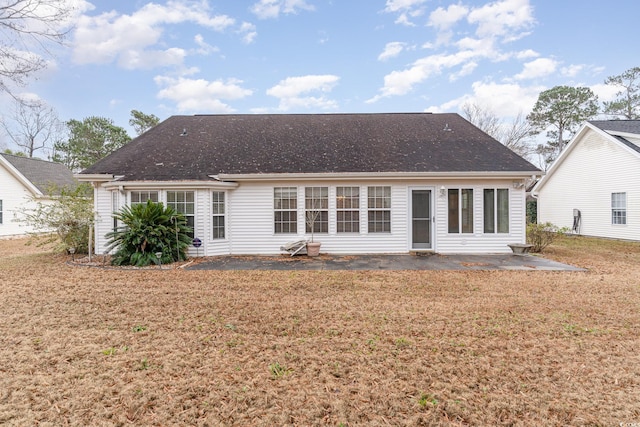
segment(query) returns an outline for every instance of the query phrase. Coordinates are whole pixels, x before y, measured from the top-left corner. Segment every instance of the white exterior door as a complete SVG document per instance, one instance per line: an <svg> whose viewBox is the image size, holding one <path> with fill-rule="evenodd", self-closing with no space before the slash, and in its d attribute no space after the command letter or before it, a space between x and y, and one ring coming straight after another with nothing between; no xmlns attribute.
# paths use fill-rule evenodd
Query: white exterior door
<svg viewBox="0 0 640 427"><path fill-rule="evenodd" d="M427 188L412 188L410 191L410 231L411 249L418 250L432 249L433 224L432 217L432 190Z"/></svg>

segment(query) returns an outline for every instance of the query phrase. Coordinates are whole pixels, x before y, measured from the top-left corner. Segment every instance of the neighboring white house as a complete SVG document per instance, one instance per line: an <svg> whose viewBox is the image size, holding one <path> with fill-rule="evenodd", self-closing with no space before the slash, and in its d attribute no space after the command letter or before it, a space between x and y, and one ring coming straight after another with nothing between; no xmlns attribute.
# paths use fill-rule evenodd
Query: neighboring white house
<svg viewBox="0 0 640 427"><path fill-rule="evenodd" d="M538 222L550 222L560 227L567 227L577 234L618 239L640 240L640 120L608 120L604 121L588 121L583 125L549 169L547 173L533 189L533 193L538 199Z"/></svg>
<svg viewBox="0 0 640 427"><path fill-rule="evenodd" d="M49 193L50 188L74 187L78 184L71 171L62 164L31 158L6 154L0 154L0 237L23 235L34 230L19 221L21 217L21 213L36 206L37 202L52 203L52 197Z"/></svg>
<svg viewBox="0 0 640 427"><path fill-rule="evenodd" d="M79 180L93 183L97 217L95 230L96 252L105 251L107 244L106 234L116 226L112 214L125 205L153 200L162 202L185 214L197 237L203 242L198 254L207 256L231 254L278 254L283 243L311 237L309 225L304 222L309 206L321 206L313 237L322 243L322 252L335 254L432 252L447 253L509 253L508 243L525 243L525 184L541 171L456 114L392 114L215 115L173 116L76 176Z"/></svg>

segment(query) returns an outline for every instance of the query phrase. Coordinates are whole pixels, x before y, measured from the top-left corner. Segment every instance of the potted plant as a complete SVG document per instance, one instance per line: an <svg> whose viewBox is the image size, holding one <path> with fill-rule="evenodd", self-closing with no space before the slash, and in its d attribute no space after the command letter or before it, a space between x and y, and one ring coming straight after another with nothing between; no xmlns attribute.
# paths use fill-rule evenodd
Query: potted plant
<svg viewBox="0 0 640 427"><path fill-rule="evenodd" d="M305 219L307 226L311 233L311 240L307 244L307 256L314 257L319 255L321 243L314 241L314 235L316 222L319 217L321 212L319 206L320 200L314 199L312 201L312 205L310 209L306 211L305 215Z"/></svg>

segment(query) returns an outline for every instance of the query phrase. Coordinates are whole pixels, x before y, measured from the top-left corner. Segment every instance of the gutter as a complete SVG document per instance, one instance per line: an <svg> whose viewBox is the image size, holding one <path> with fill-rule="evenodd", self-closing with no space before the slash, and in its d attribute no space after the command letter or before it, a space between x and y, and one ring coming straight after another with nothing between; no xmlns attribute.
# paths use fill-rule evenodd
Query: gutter
<svg viewBox="0 0 640 427"><path fill-rule="evenodd" d="M541 175L541 171L537 170L535 171L520 171L516 172L512 171L464 172L352 172L330 173L275 173L253 174L221 174L217 175L217 179L221 180L240 181L268 181L291 180L295 179L300 180L321 180L332 181L350 179L383 180L387 181L392 180L404 180L412 178L431 179L480 179L503 178L513 178L518 179Z"/></svg>

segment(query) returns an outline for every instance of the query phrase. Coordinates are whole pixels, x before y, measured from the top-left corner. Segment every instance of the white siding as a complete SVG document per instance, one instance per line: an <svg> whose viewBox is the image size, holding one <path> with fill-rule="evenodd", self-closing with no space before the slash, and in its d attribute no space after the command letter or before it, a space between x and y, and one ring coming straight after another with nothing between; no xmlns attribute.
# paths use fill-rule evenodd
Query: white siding
<svg viewBox="0 0 640 427"><path fill-rule="evenodd" d="M8 236L23 235L34 230L17 221L22 218L22 212L26 209L32 209L36 207L36 203L33 199L33 195L17 178L7 171L4 167L0 166L0 200L2 200L2 224L0 224L0 236ZM50 203L44 199L38 200L43 203Z"/></svg>
<svg viewBox="0 0 640 427"><path fill-rule="evenodd" d="M550 222L558 226L571 228L573 224L573 209L580 209L582 220L580 234L603 237L640 240L640 159L637 154L589 129L579 140L574 141L573 149L555 171L549 176L539 192L538 222ZM625 192L627 200L627 225L612 225L611 214L611 196L612 192Z"/></svg>
<svg viewBox="0 0 640 427"><path fill-rule="evenodd" d="M94 226L95 228L95 253L100 254L104 253L107 247L107 240L105 236L107 233L113 230L112 205L112 191L107 191L100 185L95 188L94 193L94 209L96 213ZM118 201L121 207L125 203L124 199L125 197L124 193L118 192Z"/></svg>
<svg viewBox="0 0 640 427"><path fill-rule="evenodd" d="M525 193L523 188L513 188L512 181L488 181L472 182L474 183L454 182L444 183L445 188L473 189L473 217L474 229L473 233L448 233L448 227L447 196L441 196L438 191L436 206L437 252L445 254L450 253L507 253L512 251L507 245L511 243L524 243L526 239ZM505 188L509 190L509 233L484 234L483 215L483 192L484 188L491 189Z"/></svg>
<svg viewBox="0 0 640 427"><path fill-rule="evenodd" d="M287 242L302 239L311 239L310 234L305 234L304 209L304 189L308 186L329 187L329 233L315 233L314 239L322 243L321 252L337 254L378 253L408 253L411 249L409 200L413 188L423 188L432 190L432 214L436 223L432 231L432 250L441 253L491 253L510 252L507 243L524 243L525 218L524 211L524 190L512 188L512 180L489 180L468 182L454 181L379 181L310 181L294 183L280 182L240 183L238 187L226 191L226 239L212 241L211 190L196 190L196 212L195 235L203 241L203 245L198 252L192 247L189 252L193 257L197 253L202 256L255 254L264 255L282 254L280 247ZM446 188L474 188L474 234L448 234L447 229L447 197L439 195L442 186ZM509 188L510 230L508 234L483 234L482 192L483 188ZM292 186L297 188L298 215L297 234L275 234L274 229L274 187ZM336 220L336 190L338 186L360 187L360 233L337 233ZM389 186L391 190L391 233L368 233L367 190L369 186ZM101 254L106 243L103 235L111 230L111 192L98 187L96 191L96 209L101 212L96 222L97 252ZM160 201L165 199L164 190L160 189ZM125 203L124 193L120 193L121 204Z"/></svg>

